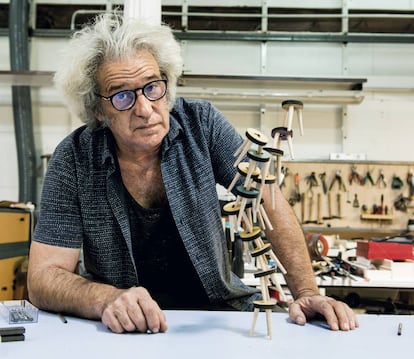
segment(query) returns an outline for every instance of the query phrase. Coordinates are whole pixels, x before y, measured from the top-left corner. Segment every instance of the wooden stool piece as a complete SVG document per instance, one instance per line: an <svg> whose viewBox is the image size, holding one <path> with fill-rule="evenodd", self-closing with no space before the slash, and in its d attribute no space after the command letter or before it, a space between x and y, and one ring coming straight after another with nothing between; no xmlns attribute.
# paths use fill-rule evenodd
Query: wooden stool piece
<svg viewBox="0 0 414 359"><path fill-rule="evenodd" d="M293 139L292 141L293 135L293 130L286 127L277 127L272 129L272 136L274 139L274 147L279 148L280 148L281 144L281 141L287 141L291 158L294 159L293 148Z"/></svg>
<svg viewBox="0 0 414 359"><path fill-rule="evenodd" d="M239 234L241 240L246 242L255 240L256 239L261 236L261 228L257 226L254 226L252 230L252 231L245 230Z"/></svg>
<svg viewBox="0 0 414 359"><path fill-rule="evenodd" d="M252 128L248 128L246 131L246 138L242 144L237 150L234 155L234 156L238 156L234 164L235 168L238 165L246 154L250 147L252 143L253 143L259 146L258 152L261 152L259 148L264 146L265 146L268 141L268 138L258 130Z"/></svg>
<svg viewBox="0 0 414 359"><path fill-rule="evenodd" d="M250 332L250 336L253 336L256 323L259 312L261 309L265 310L266 314L267 328L267 334L270 340L272 337L272 311L273 309L276 305L276 301L275 299L271 299L267 301L261 300L255 301L253 302L254 308L254 314L252 326Z"/></svg>
<svg viewBox="0 0 414 359"><path fill-rule="evenodd" d="M298 113L297 114L300 129L300 133L302 137L304 132L303 129L303 104L301 101L297 100L286 100L282 102L282 108L286 111L285 124L289 130L291 130L293 121L294 112Z"/></svg>

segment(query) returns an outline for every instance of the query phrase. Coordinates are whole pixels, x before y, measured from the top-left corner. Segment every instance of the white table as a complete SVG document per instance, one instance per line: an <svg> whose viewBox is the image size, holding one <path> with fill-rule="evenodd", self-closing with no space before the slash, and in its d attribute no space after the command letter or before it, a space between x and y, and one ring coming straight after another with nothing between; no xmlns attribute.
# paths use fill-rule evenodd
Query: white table
<svg viewBox="0 0 414 359"><path fill-rule="evenodd" d="M266 322L264 313L260 313L253 338L249 334L253 313L243 312L173 311L166 311L169 329L166 333L154 334L114 334L99 322L67 317L68 323L64 324L57 315L40 312L38 323L26 324L26 340L21 342L0 343L0 359L8 359L39 358L43 359L124 358L186 358L197 359L276 358L283 359L294 358L319 359L323 358L348 359L365 357L379 359L397 358L400 354L410 357L413 353L414 316L359 315L360 329L348 332L330 331L320 323L308 324L303 327L290 322L286 313L274 313L272 318L273 328L273 340L266 338ZM402 336L397 336L397 328L400 321L403 326ZM5 322L0 322L0 327L6 326Z"/></svg>

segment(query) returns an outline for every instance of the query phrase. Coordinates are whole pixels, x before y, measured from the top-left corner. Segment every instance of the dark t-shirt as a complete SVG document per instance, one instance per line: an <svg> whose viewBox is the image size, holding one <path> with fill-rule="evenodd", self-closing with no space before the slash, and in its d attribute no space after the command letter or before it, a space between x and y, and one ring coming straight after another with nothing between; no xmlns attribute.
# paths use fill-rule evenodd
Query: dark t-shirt
<svg viewBox="0 0 414 359"><path fill-rule="evenodd" d="M197 309L208 305L209 301L204 289L176 228L168 202L162 208L152 208L146 209L139 205L125 189L131 227L131 234L134 260L137 268L139 284L147 289L153 298L162 309Z"/></svg>

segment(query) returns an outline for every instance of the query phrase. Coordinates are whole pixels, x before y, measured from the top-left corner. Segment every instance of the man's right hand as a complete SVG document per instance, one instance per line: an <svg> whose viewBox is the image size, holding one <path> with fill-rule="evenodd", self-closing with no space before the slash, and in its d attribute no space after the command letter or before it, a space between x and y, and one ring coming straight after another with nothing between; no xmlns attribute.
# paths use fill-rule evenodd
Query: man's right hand
<svg viewBox="0 0 414 359"><path fill-rule="evenodd" d="M152 298L146 289L142 287L133 287L126 290L119 290L117 295L111 302L107 304L102 313L101 319L104 324L115 333L130 332L136 331L143 332L149 332L153 333L164 332L168 329L165 315L157 304Z"/></svg>

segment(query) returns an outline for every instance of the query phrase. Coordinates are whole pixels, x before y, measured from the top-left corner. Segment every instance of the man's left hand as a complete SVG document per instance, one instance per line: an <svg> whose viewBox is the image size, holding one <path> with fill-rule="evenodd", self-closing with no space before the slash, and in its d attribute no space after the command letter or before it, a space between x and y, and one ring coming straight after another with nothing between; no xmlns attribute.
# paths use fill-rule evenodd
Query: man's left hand
<svg viewBox="0 0 414 359"><path fill-rule="evenodd" d="M348 305L342 302L326 296L316 295L314 296L306 296L296 299L289 307L289 316L296 324L303 325L309 320L313 318L318 314L323 316L326 320L331 330L341 330L346 331L355 329L359 326L358 321L354 312Z"/></svg>

